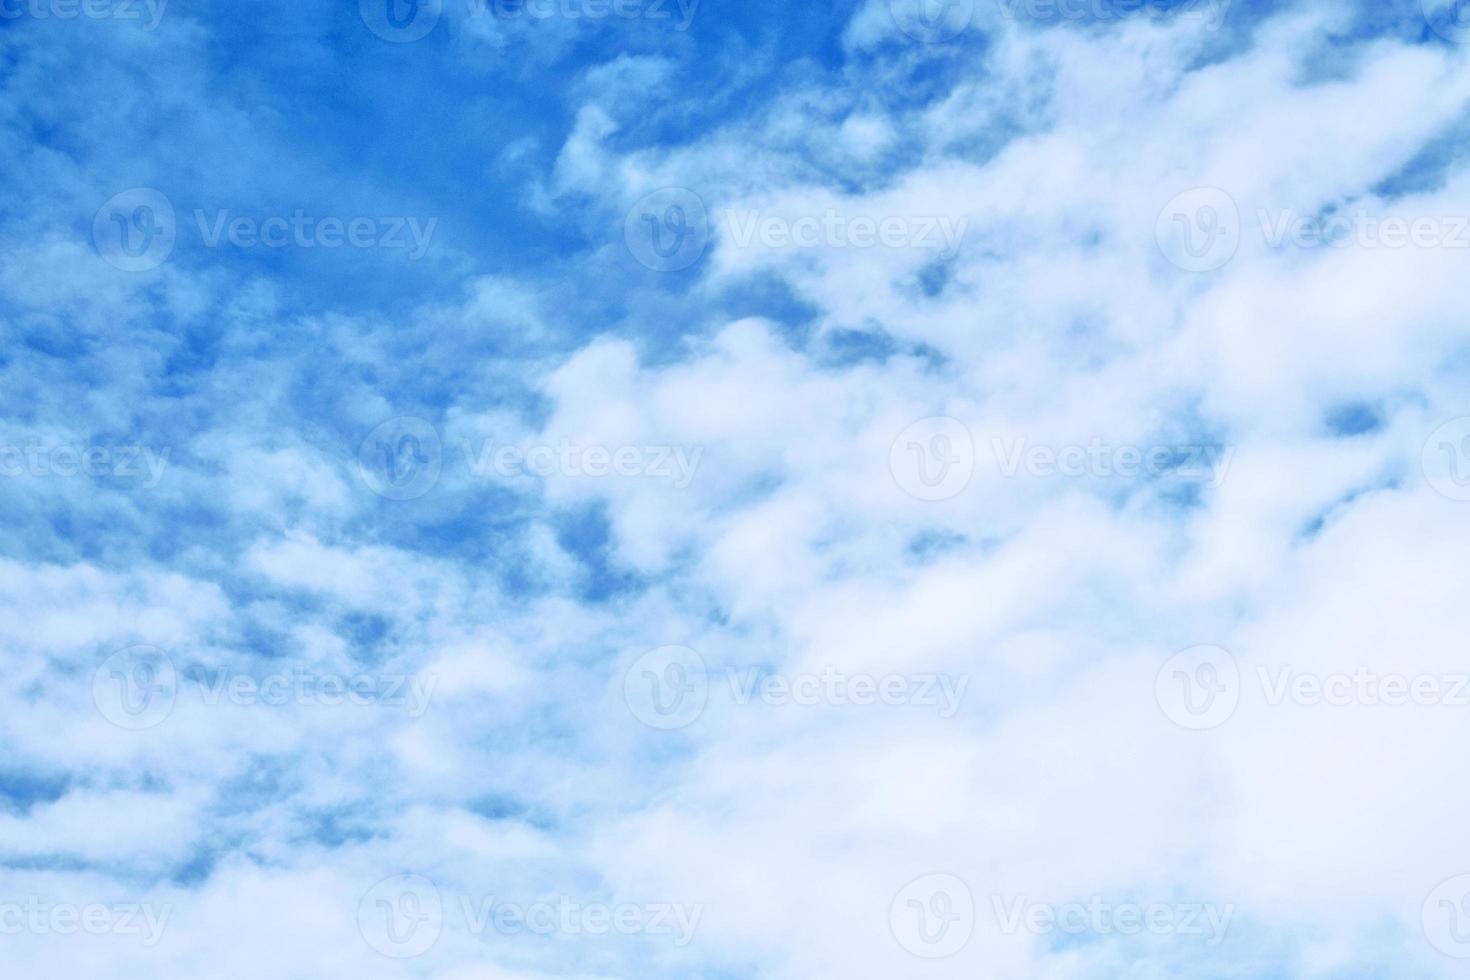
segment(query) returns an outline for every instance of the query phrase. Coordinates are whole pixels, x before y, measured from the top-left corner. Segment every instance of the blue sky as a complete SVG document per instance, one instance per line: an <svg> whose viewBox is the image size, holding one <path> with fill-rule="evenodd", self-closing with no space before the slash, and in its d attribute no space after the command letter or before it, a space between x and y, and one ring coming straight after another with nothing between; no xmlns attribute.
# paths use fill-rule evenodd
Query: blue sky
<svg viewBox="0 0 1470 980"><path fill-rule="evenodd" d="M1461 750L1470 717L1462 622L1470 464L1464 284L1470 253L1470 8L1441 0L853 0L822 6L706 0L362 0L362 4L0 0L0 594L0 945L17 976L524 979L552 978L1441 978L1470 976L1470 802Z"/></svg>

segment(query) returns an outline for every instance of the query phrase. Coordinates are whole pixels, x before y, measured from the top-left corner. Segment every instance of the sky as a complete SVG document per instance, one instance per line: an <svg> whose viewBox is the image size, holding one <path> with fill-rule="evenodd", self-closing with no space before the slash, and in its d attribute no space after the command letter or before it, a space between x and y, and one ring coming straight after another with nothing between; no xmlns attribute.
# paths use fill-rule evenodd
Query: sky
<svg viewBox="0 0 1470 980"><path fill-rule="evenodd" d="M0 0L0 803L0 974L33 977L319 980L977 980L1432 980L1470 976L1470 670L1464 632L1470 525L1470 4L1457 0L846 0L814 5L728 0Z"/></svg>

